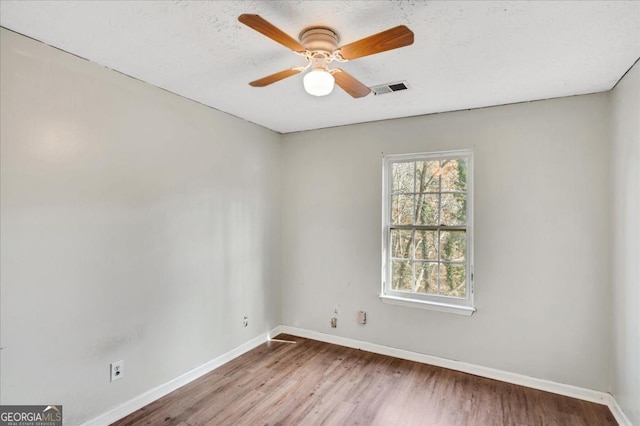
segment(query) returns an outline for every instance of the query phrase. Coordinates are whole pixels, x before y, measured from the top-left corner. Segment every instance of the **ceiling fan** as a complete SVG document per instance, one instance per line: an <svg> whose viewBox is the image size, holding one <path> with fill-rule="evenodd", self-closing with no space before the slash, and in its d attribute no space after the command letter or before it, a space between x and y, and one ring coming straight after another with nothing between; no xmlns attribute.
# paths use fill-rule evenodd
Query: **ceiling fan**
<svg viewBox="0 0 640 426"><path fill-rule="evenodd" d="M371 89L340 68L329 69L329 64L334 61L343 62L410 45L414 42L414 33L404 25L398 26L345 45L338 48L339 37L332 28L321 26L309 27L302 31L297 41L258 15L250 14L241 14L237 20L304 57L307 62L306 66L284 70L249 83L252 87L263 87L302 72L308 71L303 80L305 90L311 95L320 96L328 95L336 84L354 98L363 97L370 93Z"/></svg>

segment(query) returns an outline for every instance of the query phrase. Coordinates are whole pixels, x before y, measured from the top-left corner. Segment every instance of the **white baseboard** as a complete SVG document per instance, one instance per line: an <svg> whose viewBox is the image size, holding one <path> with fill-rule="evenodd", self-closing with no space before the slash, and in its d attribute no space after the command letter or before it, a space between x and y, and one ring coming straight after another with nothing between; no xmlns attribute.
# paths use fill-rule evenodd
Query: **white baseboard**
<svg viewBox="0 0 640 426"><path fill-rule="evenodd" d="M608 406L614 417L620 426L633 426L631 422L618 404L616 400L613 395L610 395L610 400Z"/></svg>
<svg viewBox="0 0 640 426"><path fill-rule="evenodd" d="M578 387L491 368L414 352L338 336L287 326L281 326L279 331L283 333L339 345L403 359L437 366L505 382L592 402L607 405L620 426L632 426L612 395L608 393Z"/></svg>
<svg viewBox="0 0 640 426"><path fill-rule="evenodd" d="M190 371L142 394L84 423L83 426L102 426L110 424L125 417L130 414L181 387L193 381L254 348L266 342L272 337L281 332L281 327L277 327L269 332L260 335L208 362Z"/></svg>

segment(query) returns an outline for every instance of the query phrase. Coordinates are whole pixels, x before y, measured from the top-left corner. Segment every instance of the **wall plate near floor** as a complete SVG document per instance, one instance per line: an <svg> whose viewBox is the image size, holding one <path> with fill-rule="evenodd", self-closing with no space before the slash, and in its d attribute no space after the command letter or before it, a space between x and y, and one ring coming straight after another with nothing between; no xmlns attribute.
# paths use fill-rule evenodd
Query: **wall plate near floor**
<svg viewBox="0 0 640 426"><path fill-rule="evenodd" d="M119 379L123 377L123 372L124 362L125 361L121 360L120 361L112 362L110 365L110 378L111 382L112 382Z"/></svg>
<svg viewBox="0 0 640 426"><path fill-rule="evenodd" d="M332 328L336 328L337 326L337 319L336 317L332 317L330 321L330 324Z"/></svg>

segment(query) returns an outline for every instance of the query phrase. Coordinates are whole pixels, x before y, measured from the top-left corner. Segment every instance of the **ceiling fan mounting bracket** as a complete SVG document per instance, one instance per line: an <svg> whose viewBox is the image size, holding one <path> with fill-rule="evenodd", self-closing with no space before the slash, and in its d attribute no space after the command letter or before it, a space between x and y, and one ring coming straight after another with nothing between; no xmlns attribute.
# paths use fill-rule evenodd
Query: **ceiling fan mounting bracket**
<svg viewBox="0 0 640 426"><path fill-rule="evenodd" d="M309 27L301 32L299 38L302 45L310 52L325 52L329 55L338 48L339 37L336 31L328 27Z"/></svg>

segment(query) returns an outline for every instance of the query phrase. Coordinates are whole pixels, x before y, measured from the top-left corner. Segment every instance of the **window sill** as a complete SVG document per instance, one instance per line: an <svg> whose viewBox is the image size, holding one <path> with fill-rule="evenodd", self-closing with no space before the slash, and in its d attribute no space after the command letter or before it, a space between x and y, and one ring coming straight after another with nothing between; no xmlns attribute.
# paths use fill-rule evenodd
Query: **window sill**
<svg viewBox="0 0 640 426"><path fill-rule="evenodd" d="M379 297L383 303L430 310L450 313L467 316L471 316L476 310L474 307L449 304L435 302L410 299L386 295L381 294Z"/></svg>

